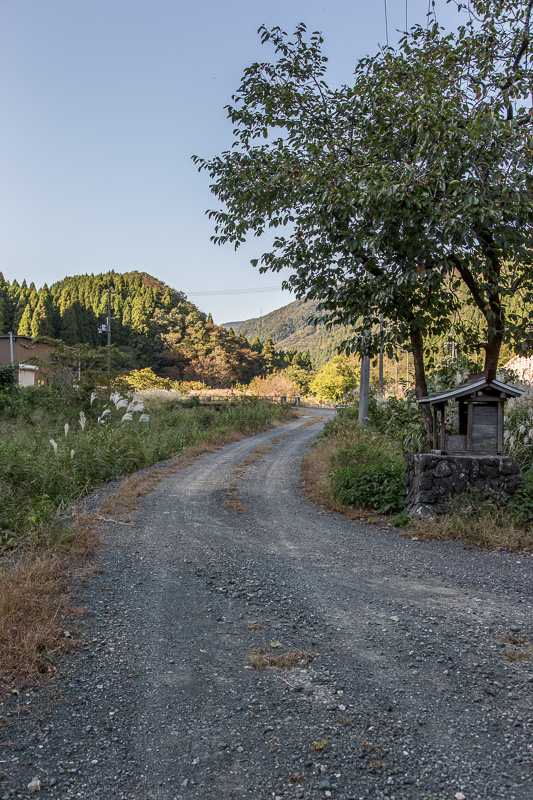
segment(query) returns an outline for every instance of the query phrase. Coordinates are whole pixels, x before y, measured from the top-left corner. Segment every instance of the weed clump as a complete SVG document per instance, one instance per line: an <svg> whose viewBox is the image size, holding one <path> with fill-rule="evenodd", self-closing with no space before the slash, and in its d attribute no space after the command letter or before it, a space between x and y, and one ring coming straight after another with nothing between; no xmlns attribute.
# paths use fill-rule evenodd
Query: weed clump
<svg viewBox="0 0 533 800"><path fill-rule="evenodd" d="M299 649L294 649L281 653L276 653L269 651L268 646L265 645L248 651L248 659L251 666L258 671L262 671L268 668L275 668L285 670L291 670L309 664L317 656L308 651Z"/></svg>

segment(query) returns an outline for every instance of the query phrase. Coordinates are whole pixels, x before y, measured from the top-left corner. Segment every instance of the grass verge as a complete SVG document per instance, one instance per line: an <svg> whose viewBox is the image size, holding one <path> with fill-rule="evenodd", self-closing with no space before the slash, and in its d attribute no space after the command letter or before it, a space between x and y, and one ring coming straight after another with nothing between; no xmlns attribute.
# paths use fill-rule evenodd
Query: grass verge
<svg viewBox="0 0 533 800"><path fill-rule="evenodd" d="M357 520L378 522L382 524L386 522L388 518L378 514L375 510L359 508L341 503L335 495L333 483L331 479L331 472L337 460L339 450L346 446L346 440L340 433L330 437L318 440L308 451L304 457L302 467L302 487L308 499L330 511L340 513L351 519Z"/></svg>
<svg viewBox="0 0 533 800"><path fill-rule="evenodd" d="M469 546L497 550L506 550L510 552L526 552L533 549L533 532L515 520L512 514L504 508L495 506L491 507L465 505L452 507L449 513L432 520L421 519L413 520L406 530L406 535L423 540L436 539L455 540L463 542Z"/></svg>
<svg viewBox="0 0 533 800"><path fill-rule="evenodd" d="M514 552L529 552L533 550L533 526L531 516L531 498L533 494L533 481L530 475L525 481L524 487L506 507L499 506L495 501L487 500L483 501L469 496L464 496L451 506L449 513L434 519L419 519L410 521L401 531L403 535L419 540L446 539L464 542L466 546ZM384 528L394 525L394 514L387 516L379 514L375 509L361 508L341 502L337 493L334 478L335 470L346 461L346 452L357 454L361 431L354 430L340 420L336 420L329 435L320 437L309 450L304 459L302 470L302 484L308 499L331 511ZM382 451L387 439L378 432L365 433L367 447ZM389 441L391 457L396 457L394 441ZM358 495L354 491L354 501Z"/></svg>
<svg viewBox="0 0 533 800"><path fill-rule="evenodd" d="M224 436L250 435L293 418L291 406L243 405L219 410L208 408L185 408L175 401L158 401L148 408L143 421L137 413L124 414L124 406L115 408L112 404L74 409L60 404L35 408L17 419L0 421L0 547L14 548L32 538L38 538L40 529L45 528L68 507L103 483L117 480L182 452L191 447L219 442Z"/></svg>
<svg viewBox="0 0 533 800"><path fill-rule="evenodd" d="M57 528L45 547L36 547L5 559L0 572L0 692L34 683L37 679L55 674L57 669L54 663L59 654L72 651L76 645L75 639L63 626L65 617L74 613L69 592L68 580L75 569L82 569L88 558L94 553L98 540L90 517L84 514L76 516L68 530Z"/></svg>
<svg viewBox="0 0 533 800"><path fill-rule="evenodd" d="M277 406L258 414L255 408L230 410L230 414L210 412L221 424L200 427L196 442L191 444L177 457L164 464L125 477L118 489L111 493L94 514L74 514L69 523L62 523L57 514L67 506L66 500L59 500L52 514L46 517L46 526L37 516L38 534L31 536L23 527L16 547L5 551L0 558L0 692L13 690L57 673L59 656L76 648L76 637L64 628L65 618L75 613L72 596L69 592L69 582L75 574L87 574L87 562L94 553L99 539L95 531L100 520L118 522L112 517L119 517L134 510L140 498L153 490L162 479L186 467L202 456L236 440L288 421L292 416L290 408ZM195 409L191 409L194 421L198 419ZM162 452L157 448L151 453L158 456ZM26 506L31 507L31 497Z"/></svg>

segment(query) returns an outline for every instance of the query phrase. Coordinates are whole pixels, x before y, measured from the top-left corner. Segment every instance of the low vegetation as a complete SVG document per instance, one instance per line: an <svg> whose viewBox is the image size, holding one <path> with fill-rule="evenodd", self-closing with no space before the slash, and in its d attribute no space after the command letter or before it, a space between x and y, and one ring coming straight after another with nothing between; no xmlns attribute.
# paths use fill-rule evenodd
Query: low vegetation
<svg viewBox="0 0 533 800"><path fill-rule="evenodd" d="M14 547L24 541L39 539L65 508L101 484L117 479L181 452L189 447L214 440L231 432L247 436L271 425L277 419L288 419L292 412L290 408L275 405L251 404L227 407L221 410L197 406L189 407L186 401L152 399L148 406L113 393L110 398L92 395L92 401L81 405L70 402L63 403L43 390L24 391L18 409L0 421L0 545Z"/></svg>
<svg viewBox="0 0 533 800"><path fill-rule="evenodd" d="M404 530L405 534L417 540L436 538L454 539L465 542L467 546L476 546L513 551L530 551L533 547L533 403L524 399L511 404L506 417L506 440L508 451L518 459L522 470L523 485L504 506L496 496L481 497L470 494L461 495L451 506L449 513L435 520L425 519L412 520L402 512L405 495L403 457L406 452L419 452L423 450L425 436L417 403L412 399L393 398L379 405L374 398L370 406L369 425L366 429L358 426L358 406L339 410L335 419L327 423L324 431L306 457L304 464L304 482L310 497L326 507L354 518L378 521L383 525L392 524ZM386 519L375 515L390 515Z"/></svg>
<svg viewBox="0 0 533 800"><path fill-rule="evenodd" d="M311 653L307 650L294 649L283 652L275 652L266 645L248 651L248 660L253 669L260 671L270 668L276 668L286 670L290 670L307 665L312 662L316 655ZM282 647L276 641L276 647Z"/></svg>
<svg viewBox="0 0 533 800"><path fill-rule="evenodd" d="M58 671L58 655L76 647L76 634L65 629L65 619L75 615L67 581L76 569L84 570L97 542L96 525L102 518L120 522L120 516L131 511L141 496L154 489L158 482L171 472L178 471L200 455L226 443L290 419L293 412L289 406L253 403L216 410L177 400L151 399L148 404L114 393L110 396L93 396L85 402L64 401L42 389L20 390L7 380L0 424L0 679L0 691L12 689ZM72 504L104 482L125 478L94 514L83 515L72 512ZM164 459L170 459L163 467L137 472Z"/></svg>

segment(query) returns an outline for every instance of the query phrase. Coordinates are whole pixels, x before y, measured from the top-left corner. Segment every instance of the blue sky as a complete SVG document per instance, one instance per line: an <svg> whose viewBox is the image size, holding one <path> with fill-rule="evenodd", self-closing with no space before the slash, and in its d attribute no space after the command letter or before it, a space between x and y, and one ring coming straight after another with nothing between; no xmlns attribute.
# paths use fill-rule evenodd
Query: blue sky
<svg viewBox="0 0 533 800"><path fill-rule="evenodd" d="M257 27L278 25L291 32L299 21L325 35L324 53L330 58L329 79L333 84L349 81L356 60L385 44L385 0L269 0L230 0L192 4L169 0L0 0L0 270L8 280L33 281L39 286L76 274L136 270L146 271L183 292L218 323L255 317L291 302L289 293L269 290L282 284L279 274L260 275L248 262L261 250L256 241L238 250L211 244L212 225L204 212L216 204L209 191L207 174L198 174L189 156L195 153L210 158L231 144L231 127L223 111L247 64L270 57L271 49L260 45ZM406 0L387 0L389 38L392 44L405 26ZM429 0L407 0L408 23L424 23ZM436 0L439 22L455 24L458 13L443 0ZM241 291L258 288L268 292L201 296L203 291Z"/></svg>

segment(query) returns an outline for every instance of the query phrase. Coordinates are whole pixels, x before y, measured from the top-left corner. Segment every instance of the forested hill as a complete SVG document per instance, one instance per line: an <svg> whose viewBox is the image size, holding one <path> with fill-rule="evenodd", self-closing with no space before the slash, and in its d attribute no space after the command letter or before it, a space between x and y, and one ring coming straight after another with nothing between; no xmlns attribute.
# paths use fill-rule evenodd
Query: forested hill
<svg viewBox="0 0 533 800"><path fill-rule="evenodd" d="M328 332L323 325L309 324L309 318L316 312L317 303L313 301L297 300L260 318L251 319L241 323L226 323L225 327L232 327L236 332L244 334L248 340L252 341L257 337L262 341L271 338L275 346L283 351L288 350L309 351L314 368L319 368L337 354L337 348L341 341L347 337L347 329L339 327Z"/></svg>
<svg viewBox="0 0 533 800"><path fill-rule="evenodd" d="M0 334L13 333L37 338L48 337L63 340L67 345L85 344L93 347L106 344L107 334L98 330L106 322L108 293L111 288L112 342L120 351L116 366L121 369L151 366L160 374L176 380L207 380L213 387L248 381L263 370L262 354L252 348L244 337L216 325L180 292L169 287L146 273L133 272L121 274L112 271L104 274L69 277L50 286L37 290L34 284L7 282L0 273Z"/></svg>

